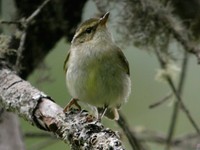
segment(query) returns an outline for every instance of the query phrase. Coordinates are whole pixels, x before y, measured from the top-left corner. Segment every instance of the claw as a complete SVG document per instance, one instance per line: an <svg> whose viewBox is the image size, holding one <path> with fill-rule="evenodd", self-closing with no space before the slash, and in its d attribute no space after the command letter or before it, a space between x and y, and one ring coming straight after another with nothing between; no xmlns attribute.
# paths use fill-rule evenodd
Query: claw
<svg viewBox="0 0 200 150"><path fill-rule="evenodd" d="M70 109L72 105L74 105L78 108L79 112L81 110L81 106L77 103L78 99L74 98L72 98L68 104L67 104L63 110L64 113L68 111L70 110L68 109Z"/></svg>
<svg viewBox="0 0 200 150"><path fill-rule="evenodd" d="M97 119L100 123L101 121L101 120L105 114L108 108L106 105L104 108L97 108L98 112L98 116Z"/></svg>

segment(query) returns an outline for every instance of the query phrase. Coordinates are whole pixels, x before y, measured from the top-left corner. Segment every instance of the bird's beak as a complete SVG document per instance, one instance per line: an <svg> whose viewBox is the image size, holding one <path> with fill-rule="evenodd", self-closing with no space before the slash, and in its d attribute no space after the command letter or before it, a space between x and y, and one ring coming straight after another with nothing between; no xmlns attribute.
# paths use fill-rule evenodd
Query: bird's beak
<svg viewBox="0 0 200 150"><path fill-rule="evenodd" d="M108 19L110 13L108 12L104 14L103 17L102 16L99 20L99 24L101 25L105 25Z"/></svg>

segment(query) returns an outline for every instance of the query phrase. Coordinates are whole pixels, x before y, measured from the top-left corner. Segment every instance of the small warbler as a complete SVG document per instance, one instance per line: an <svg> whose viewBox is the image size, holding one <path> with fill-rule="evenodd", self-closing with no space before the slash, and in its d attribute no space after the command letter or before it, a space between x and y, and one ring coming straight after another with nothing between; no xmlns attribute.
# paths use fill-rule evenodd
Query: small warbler
<svg viewBox="0 0 200 150"><path fill-rule="evenodd" d="M97 113L97 118L101 119L104 115L111 119L119 120L118 110L123 103L127 100L130 94L131 88L130 74L129 67L128 63L123 53L119 47L114 42L110 33L107 28L106 23L109 16L109 12L99 18L93 18L89 19L84 22L78 27L74 36L71 42L71 46L68 52L67 57L64 63L64 69L66 73L66 82L70 93L73 98L67 106L65 107L64 112L70 108L72 104L76 104L80 108L77 102L79 100L89 104L96 107Z"/></svg>

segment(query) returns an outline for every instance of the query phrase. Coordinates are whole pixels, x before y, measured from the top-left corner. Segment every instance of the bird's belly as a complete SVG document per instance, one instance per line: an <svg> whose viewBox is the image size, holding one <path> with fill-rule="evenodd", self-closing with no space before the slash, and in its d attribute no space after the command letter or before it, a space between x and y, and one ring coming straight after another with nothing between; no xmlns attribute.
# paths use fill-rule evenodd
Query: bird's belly
<svg viewBox="0 0 200 150"><path fill-rule="evenodd" d="M112 67L112 65L99 65L94 63L94 64L87 66L82 67L78 66L77 67L75 66L69 67L66 75L67 83L70 92L72 96L79 99L84 102L88 103L95 106L102 107L106 105L111 106L109 107L114 107L118 106L127 98L129 89L125 89L129 83L129 79L128 75L121 70L117 68Z"/></svg>

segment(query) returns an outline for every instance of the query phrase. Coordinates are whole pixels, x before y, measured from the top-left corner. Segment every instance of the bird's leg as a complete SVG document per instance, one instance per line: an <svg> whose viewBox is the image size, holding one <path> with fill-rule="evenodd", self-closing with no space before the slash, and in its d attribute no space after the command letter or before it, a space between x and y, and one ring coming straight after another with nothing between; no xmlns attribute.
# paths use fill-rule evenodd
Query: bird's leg
<svg viewBox="0 0 200 150"><path fill-rule="evenodd" d="M80 110L81 110L81 106L77 103L78 99L76 98L72 98L68 104L67 104L63 110L64 113L68 111L71 107L73 105L74 105Z"/></svg>
<svg viewBox="0 0 200 150"><path fill-rule="evenodd" d="M105 114L108 108L107 104L106 106L105 104L104 108L97 108L98 112L98 118L97 118L100 122L101 120Z"/></svg>

